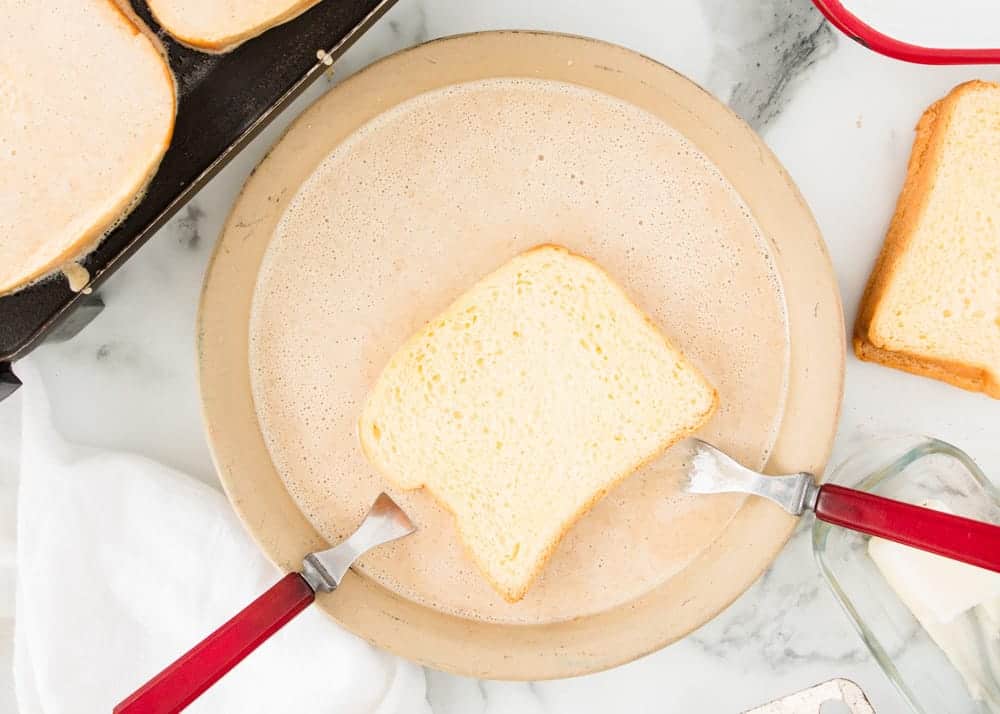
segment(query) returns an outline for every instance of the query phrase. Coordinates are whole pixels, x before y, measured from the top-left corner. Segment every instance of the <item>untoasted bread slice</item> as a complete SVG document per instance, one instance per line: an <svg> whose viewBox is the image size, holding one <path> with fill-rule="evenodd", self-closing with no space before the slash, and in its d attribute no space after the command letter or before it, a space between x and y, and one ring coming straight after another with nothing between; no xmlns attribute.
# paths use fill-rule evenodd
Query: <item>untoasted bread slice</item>
<svg viewBox="0 0 1000 714"><path fill-rule="evenodd" d="M926 110L918 124L907 177L881 253L865 291L855 329L854 344L857 357L944 381L1000 399L1000 150L1000 84L974 81L960 85Z"/></svg>
<svg viewBox="0 0 1000 714"><path fill-rule="evenodd" d="M184 44L204 51L218 53L227 51L275 26L293 19L316 4L320 0L147 0L147 4L157 21L165 31Z"/></svg>
<svg viewBox="0 0 1000 714"><path fill-rule="evenodd" d="M92 249L108 228L128 211L156 169L171 139L175 113L174 83L168 65L151 40L109 0L50 0L41 4L30 0L0 0L0 195L0 294L11 292L42 277Z"/></svg>
<svg viewBox="0 0 1000 714"><path fill-rule="evenodd" d="M707 421L717 404L716 392L598 266L557 246L542 246L519 255L476 284L410 340L390 360L367 398L359 424L362 447L370 460L390 480L404 489L425 487L454 515L459 534L475 562L498 592L511 602L521 599L567 529L620 480Z"/></svg>

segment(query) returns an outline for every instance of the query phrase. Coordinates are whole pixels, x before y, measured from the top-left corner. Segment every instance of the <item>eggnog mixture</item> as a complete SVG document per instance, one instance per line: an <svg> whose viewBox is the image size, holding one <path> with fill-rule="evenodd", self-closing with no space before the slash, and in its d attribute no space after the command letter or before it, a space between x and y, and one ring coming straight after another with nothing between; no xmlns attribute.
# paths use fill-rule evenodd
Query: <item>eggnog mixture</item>
<svg viewBox="0 0 1000 714"><path fill-rule="evenodd" d="M741 496L689 496L678 492L687 450L680 446L626 480L573 527L524 600L510 605L493 591L461 549L449 515L426 493L393 490L362 456L355 428L365 395L388 358L412 333L480 278L516 254L540 243L558 243L599 263L718 388L721 408L701 435L753 467L762 467L775 438L785 402L788 350L784 297L767 246L742 200L715 167L693 145L655 116L607 95L572 85L533 79L493 79L448 87L406 101L360 129L323 160L291 201L272 238L258 278L250 325L251 382L259 424L276 468L302 512L331 543L350 532L379 491L388 489L421 529L414 535L366 555L357 568L405 597L465 617L512 623L554 622L603 611L636 598L675 575L722 531L743 502Z"/></svg>

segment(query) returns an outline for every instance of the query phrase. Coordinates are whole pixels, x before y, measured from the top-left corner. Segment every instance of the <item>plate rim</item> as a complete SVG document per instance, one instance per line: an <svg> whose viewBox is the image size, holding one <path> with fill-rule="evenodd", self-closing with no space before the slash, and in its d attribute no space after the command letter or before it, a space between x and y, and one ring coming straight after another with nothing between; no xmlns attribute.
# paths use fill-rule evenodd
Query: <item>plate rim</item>
<svg viewBox="0 0 1000 714"><path fill-rule="evenodd" d="M811 212L784 168L752 129L704 89L668 67L631 50L591 38L536 31L490 31L437 39L380 59L333 88L296 118L248 177L228 217L205 274L197 320L198 374L203 422L217 473L234 510L266 556L285 571L297 570L304 554L327 545L299 511L273 468L257 423L250 391L248 351L249 309L259 263L272 232L259 230L261 211L270 211L273 225L285 204L266 194L267 182L279 179L311 123L334 103L349 126L333 145L370 119L411 96L459 82L493 77L530 76L574 83L624 99L654 113L696 144L736 188L769 241L785 292L790 338L788 389L781 425L767 468L772 472L822 471L832 448L842 397L846 348L843 312L829 256ZM517 680L577 676L625 663L680 639L724 610L763 573L790 536L796 521L765 502L752 500L742 507L725 532L676 578L622 607L574 620L542 625L504 625L465 619L420 606L351 571L337 592L317 596L317 606L346 628L381 648L432 667L472 677ZM696 591L683 597L676 591L693 582ZM312 167L328 154L321 151Z"/></svg>

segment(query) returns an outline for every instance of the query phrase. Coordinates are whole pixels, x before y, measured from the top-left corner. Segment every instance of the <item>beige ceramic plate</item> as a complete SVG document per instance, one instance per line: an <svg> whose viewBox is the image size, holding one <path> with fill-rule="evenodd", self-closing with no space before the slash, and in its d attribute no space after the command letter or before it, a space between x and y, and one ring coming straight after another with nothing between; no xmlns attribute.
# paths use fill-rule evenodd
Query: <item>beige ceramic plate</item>
<svg viewBox="0 0 1000 714"><path fill-rule="evenodd" d="M824 246L805 204L774 158L745 124L694 84L659 64L618 47L567 36L510 32L473 35L438 41L387 58L339 86L302 115L251 176L235 206L207 275L199 325L200 376L207 429L221 479L236 509L267 555L284 569L298 569L303 555L337 538L355 520L355 510L383 484L344 434L355 418L343 405L359 399L392 349L418 324L510 254L548 238L592 257L613 274L719 388L724 407L704 434L722 447L777 472L822 470L833 438L841 392L844 350L840 303ZM319 597L318 605L345 626L381 647L438 668L487 678L532 679L577 675L623 663L683 636L715 615L760 575L788 537L794 521L763 501L699 500L680 510L682 518L654 527L675 462L629 478L575 527L525 601L513 607L500 601L469 571L445 514L423 493L397 494L422 528L417 536L368 556L335 594ZM321 163L361 127L407 134L415 150L435 144L435 134L415 130L429 121L452 136L463 124L448 125L457 106L476 122L511 121L510 106L541 107L531 125L580 116L579 137L586 143L588 120L614 122L623 114L611 103L580 104L592 90L645 111L652 123L672 126L718 168L739 197L700 191L682 203L724 217L744 203L759 228L757 252L735 217L715 241L681 228L703 225L680 210L681 229L667 241L655 218L639 218L659 194L644 189L676 165L671 162L622 190L635 175L628 163L614 187L577 187L607 177L590 164L607 148L598 144L569 162L570 142L525 152L515 145L469 176L518 179L476 195L458 181L440 198L418 185L447 186L449 165L476 158L446 157L443 174L429 170L441 157L414 161L411 151L391 164L410 179L389 181L385 212L350 201L352 182L380 181L386 166L365 176L365 167L386 157L376 151L344 171L322 169ZM346 386L343 399L313 421L295 413L303 381L324 370L299 369L300 356L327 359L315 346L318 333L361 345L343 363L322 365ZM363 218L341 228L379 233L376 223L402 221L369 247L356 238L339 247L309 239L308 220L289 237L290 218L278 225L297 192L323 207L319 222L343 220L326 203L354 207ZM624 141L647 168L676 147L655 125L646 144ZM281 300L283 285L330 276L307 302ZM260 327L251 351L251 324L275 324L280 348L261 348ZM717 531L703 531L704 543L685 544L683 534L707 517L718 521ZM637 210L635 225L607 241L601 232ZM428 274L401 298L400 276L417 267ZM482 80L473 97L427 92ZM530 217L518 231L527 244L509 241L510 212ZM538 80L576 84L554 98L531 83ZM440 97L410 112L388 112L418 95ZM722 245L745 251L742 259L713 262ZM251 376L251 362L272 361L273 377ZM741 338L705 337L705 324ZM461 223L462 245L446 244L456 223ZM525 201L498 200L535 185ZM251 380L268 417L257 419ZM761 290L759 300L731 298L751 288ZM440 252L412 246L431 235ZM771 274L781 286L772 294L760 287ZM533 210L530 198L541 190L552 194ZM452 206L452 195L479 202L473 207ZM687 196L683 180L662 196ZM272 422L283 409L288 438ZM593 552L618 567L595 568ZM262 261L272 242L261 286L256 288ZM424 236L398 237L421 223ZM616 556L620 551L645 554L630 560ZM498 95L497 113L482 108ZM258 292L254 322L250 318L255 288ZM631 118L638 134L647 120ZM716 304L722 317L704 317Z"/></svg>

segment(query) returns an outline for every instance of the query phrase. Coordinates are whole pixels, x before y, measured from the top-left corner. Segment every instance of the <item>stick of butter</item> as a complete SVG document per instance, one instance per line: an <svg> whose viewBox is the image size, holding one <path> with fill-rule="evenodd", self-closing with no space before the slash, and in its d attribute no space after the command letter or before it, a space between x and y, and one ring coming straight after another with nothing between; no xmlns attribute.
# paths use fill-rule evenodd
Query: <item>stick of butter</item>
<svg viewBox="0 0 1000 714"><path fill-rule="evenodd" d="M870 538L867 551L887 582L918 621L928 635L940 648L964 681L971 696L985 705L985 709L993 714L1000 714L1000 691L997 687L1000 669L1000 574L877 538ZM921 505L944 512L951 512L942 502L929 501Z"/></svg>
<svg viewBox="0 0 1000 714"><path fill-rule="evenodd" d="M870 538L868 553L890 585L911 610L929 615L941 624L947 624L966 611L980 604L1000 597L1000 574L879 538ZM942 512L952 513L942 502L927 501L920 505Z"/></svg>

